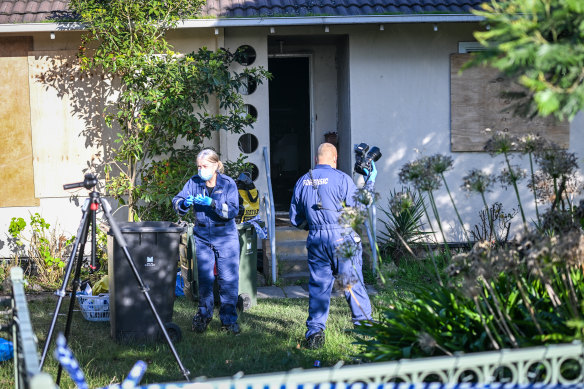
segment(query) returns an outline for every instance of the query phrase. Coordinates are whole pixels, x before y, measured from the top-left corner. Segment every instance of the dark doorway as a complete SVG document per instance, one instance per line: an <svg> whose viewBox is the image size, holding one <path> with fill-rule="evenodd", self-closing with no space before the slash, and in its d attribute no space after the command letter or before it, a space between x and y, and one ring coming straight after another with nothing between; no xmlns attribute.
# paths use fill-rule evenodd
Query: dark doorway
<svg viewBox="0 0 584 389"><path fill-rule="evenodd" d="M299 177L308 171L311 166L310 90L309 57L275 57L268 60L268 69L273 76L269 83L270 151L271 174L275 209L277 211L288 211L294 186Z"/></svg>

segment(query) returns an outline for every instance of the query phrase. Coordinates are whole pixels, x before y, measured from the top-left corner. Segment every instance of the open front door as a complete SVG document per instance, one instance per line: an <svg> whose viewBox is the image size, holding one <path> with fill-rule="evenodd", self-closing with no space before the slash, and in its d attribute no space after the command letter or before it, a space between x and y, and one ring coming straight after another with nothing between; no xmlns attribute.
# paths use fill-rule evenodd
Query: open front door
<svg viewBox="0 0 584 389"><path fill-rule="evenodd" d="M310 62L310 56L287 55L270 57L268 61L268 69L273 76L269 83L269 100L271 175L275 207L275 211L288 211L294 186L299 177L308 171L311 167L312 160L311 119Z"/></svg>

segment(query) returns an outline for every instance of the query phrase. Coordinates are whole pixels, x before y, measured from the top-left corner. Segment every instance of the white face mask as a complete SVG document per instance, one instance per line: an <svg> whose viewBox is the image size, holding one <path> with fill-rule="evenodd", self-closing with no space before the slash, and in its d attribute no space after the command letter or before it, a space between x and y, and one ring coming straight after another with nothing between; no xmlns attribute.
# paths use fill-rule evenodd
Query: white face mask
<svg viewBox="0 0 584 389"><path fill-rule="evenodd" d="M201 179L205 181L206 181L210 180L213 176L214 172L212 169L206 168L202 168L198 170L198 174Z"/></svg>

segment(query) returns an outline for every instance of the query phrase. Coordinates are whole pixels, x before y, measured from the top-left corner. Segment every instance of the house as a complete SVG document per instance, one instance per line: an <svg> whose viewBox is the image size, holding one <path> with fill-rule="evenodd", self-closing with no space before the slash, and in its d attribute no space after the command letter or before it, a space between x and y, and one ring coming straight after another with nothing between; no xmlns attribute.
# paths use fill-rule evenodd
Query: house
<svg viewBox="0 0 584 389"><path fill-rule="evenodd" d="M381 197L379 205L386 208L389 192L402 187L397 175L402 165L422 155L443 154L454 157L454 168L446 177L468 229L479 223L478 212L483 206L479 196L467 197L460 189L461 179L471 167L499 171L502 162L481 151L486 127L524 133L537 129L577 154L583 147L584 119L580 113L571 123L533 123L514 119L504 111L496 93L484 87L494 76L485 69L460 75L457 70L465 58L462 54L479 48L473 37L473 31L487 28L470 11L480 6L481 0L294 0L290 1L272 0L251 1L209 0L203 11L205 18L184 21L168 38L179 52L190 52L200 47L236 49L247 45L251 62L240 66L262 66L274 74L274 80L250 89L244 99L257 120L253 128L245 135L220 133L210 141L228 161L244 153L257 168L256 185L262 194L268 192L264 149L268 151L276 211L286 212L295 180L312 166L317 145L336 132L340 170L353 172L354 145L363 142L380 148L383 155L377 164L379 172L376 188ZM79 202L61 185L82 180L85 169L101 154L103 145L87 133L88 126L101 128L99 103L92 100L101 80L68 80L83 83L83 99L61 94L46 85L48 66L73 55L79 44L81 26L71 21L66 1L4 0L0 2L0 135L3 141L0 157L0 231L6 231L11 218L38 211L49 221L74 234L80 218ZM448 241L463 237L445 189L435 193ZM507 210L518 206L512 190L498 189L488 194L488 202L500 201ZM9 256L7 241L4 235L0 235L0 258ZM534 216L534 204L526 204L528 218ZM531 195L525 185L520 194L527 200ZM92 111L82 115L80 109L92 104ZM528 160L516 160L527 169Z"/></svg>

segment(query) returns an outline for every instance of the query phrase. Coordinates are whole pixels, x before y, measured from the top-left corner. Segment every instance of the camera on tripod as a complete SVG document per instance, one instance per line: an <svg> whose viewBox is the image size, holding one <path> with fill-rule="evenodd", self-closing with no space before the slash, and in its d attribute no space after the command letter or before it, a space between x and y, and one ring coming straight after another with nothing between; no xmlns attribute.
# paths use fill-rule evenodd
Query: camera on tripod
<svg viewBox="0 0 584 389"><path fill-rule="evenodd" d="M98 182L97 177L91 173L87 173L84 177L84 181L70 184L67 184L63 185L63 189L65 190L83 187L89 190L96 186Z"/></svg>
<svg viewBox="0 0 584 389"><path fill-rule="evenodd" d="M355 160L354 171L360 174L365 176L371 173L372 169L372 161L377 162L382 155L379 148L375 146L370 149L368 144L364 143L360 143L354 147L355 156L356 162Z"/></svg>

